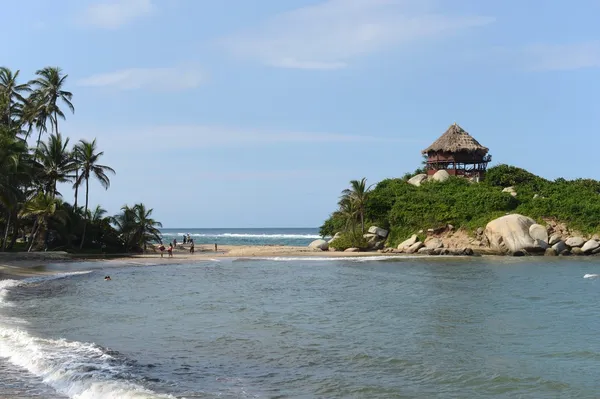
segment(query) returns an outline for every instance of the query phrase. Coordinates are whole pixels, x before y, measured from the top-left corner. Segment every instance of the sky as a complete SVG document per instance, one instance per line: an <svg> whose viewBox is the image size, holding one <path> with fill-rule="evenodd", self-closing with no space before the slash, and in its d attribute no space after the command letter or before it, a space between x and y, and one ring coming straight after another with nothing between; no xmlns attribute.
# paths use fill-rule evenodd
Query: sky
<svg viewBox="0 0 600 399"><path fill-rule="evenodd" d="M595 168L596 150L600 145L600 28L597 23L600 0L559 1L555 0L218 0L23 0L4 3L1 28L0 63L20 72L26 81L44 66L60 66L68 76L66 88L72 92L75 112L60 122L60 131L74 141L96 138L105 163L117 171L107 192L95 182L90 185L90 205L100 204L113 215L124 205L142 202L154 210L153 216L167 227L318 227L336 206L339 194L351 180L366 177L371 184L419 168L422 151L456 121L491 152L494 164L506 163L525 168L548 179L582 177L600 179L600 170ZM66 200L72 202L72 190L66 186L61 188Z"/></svg>

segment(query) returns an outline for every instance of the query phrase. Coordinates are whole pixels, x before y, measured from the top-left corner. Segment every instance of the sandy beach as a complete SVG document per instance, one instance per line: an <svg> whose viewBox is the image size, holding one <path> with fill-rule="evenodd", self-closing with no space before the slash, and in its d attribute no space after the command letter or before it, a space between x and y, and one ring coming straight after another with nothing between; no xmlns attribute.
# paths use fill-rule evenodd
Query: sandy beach
<svg viewBox="0 0 600 399"><path fill-rule="evenodd" d="M59 273L63 271L61 266L73 262L108 262L116 265L134 262L141 265L148 264L169 264L185 262L203 262L218 258L263 258L286 257L331 257L398 256L400 254L386 254L375 252L339 252L315 250L307 247L259 245L244 245L240 246L224 245L218 247L218 251L214 252L214 247L208 245L202 246L197 245L195 253L191 254L187 245L183 249L179 247L174 250L173 257L168 257L166 250L161 258L160 251L143 254L117 254L85 256L71 254L63 252L0 253L0 279L20 279L40 275L47 275Z"/></svg>

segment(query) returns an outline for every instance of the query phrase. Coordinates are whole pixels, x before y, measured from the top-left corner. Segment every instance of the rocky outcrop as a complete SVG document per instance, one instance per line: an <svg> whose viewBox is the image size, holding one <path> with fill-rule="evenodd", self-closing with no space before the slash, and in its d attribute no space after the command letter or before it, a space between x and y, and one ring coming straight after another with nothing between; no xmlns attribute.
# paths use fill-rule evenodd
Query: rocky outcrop
<svg viewBox="0 0 600 399"><path fill-rule="evenodd" d="M348 248L343 252L359 252L361 251L357 248Z"/></svg>
<svg viewBox="0 0 600 399"><path fill-rule="evenodd" d="M434 181L440 182L444 182L448 180L450 177L449 173L445 170L441 169L443 170L439 170L430 178Z"/></svg>
<svg viewBox="0 0 600 399"><path fill-rule="evenodd" d="M427 174L418 174L414 176L407 181L408 183L417 187L419 187L423 182L427 180L428 177Z"/></svg>
<svg viewBox="0 0 600 399"><path fill-rule="evenodd" d="M515 254L521 251L530 252L539 252L544 251L547 247L547 243L530 236L530 227L536 223L533 219L519 214L511 214L496 219L488 223L484 233L492 249L499 252Z"/></svg>
<svg viewBox="0 0 600 399"><path fill-rule="evenodd" d="M309 248L322 250L323 251L327 251L329 248L329 244L327 241L320 239L314 241L309 244Z"/></svg>
<svg viewBox="0 0 600 399"><path fill-rule="evenodd" d="M552 246L561 241L561 235L557 234L552 234L549 239L548 244Z"/></svg>

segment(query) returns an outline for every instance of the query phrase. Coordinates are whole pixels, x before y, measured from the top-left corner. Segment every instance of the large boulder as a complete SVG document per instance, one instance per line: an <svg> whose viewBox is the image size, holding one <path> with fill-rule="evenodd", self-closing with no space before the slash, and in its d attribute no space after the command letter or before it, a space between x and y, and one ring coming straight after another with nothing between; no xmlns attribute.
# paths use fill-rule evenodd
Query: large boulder
<svg viewBox="0 0 600 399"><path fill-rule="evenodd" d="M484 233L488 240L491 248L499 252L516 253L521 251L532 252L539 252L545 250L548 245L531 237L529 231L530 227L535 224L534 220L528 217L517 214L511 214L496 219L488 223Z"/></svg>
<svg viewBox="0 0 600 399"><path fill-rule="evenodd" d="M548 243L549 240L547 231L545 227L539 224L534 224L529 227L529 233L531 237L535 240L539 240Z"/></svg>
<svg viewBox="0 0 600 399"><path fill-rule="evenodd" d="M590 240L586 242L581 248L584 253L592 253L592 252L600 247L600 243L598 241L594 240Z"/></svg>
<svg viewBox="0 0 600 399"><path fill-rule="evenodd" d="M348 248L343 252L360 252L360 249L358 248Z"/></svg>
<svg viewBox="0 0 600 399"><path fill-rule="evenodd" d="M418 252L421 248L425 247L425 244L421 242L416 242L406 249L406 253L408 253L410 254Z"/></svg>
<svg viewBox="0 0 600 399"><path fill-rule="evenodd" d="M388 231L384 229L380 228L376 226L372 226L368 229L368 233L370 234L374 234L382 238L386 238L388 235Z"/></svg>
<svg viewBox="0 0 600 399"><path fill-rule="evenodd" d="M439 170L430 178L433 180L438 182L442 182L447 181L450 177L449 173L445 170Z"/></svg>
<svg viewBox="0 0 600 399"><path fill-rule="evenodd" d="M433 249L442 248L445 246L444 245L441 239L437 238L430 238L425 241L425 246L428 248Z"/></svg>
<svg viewBox="0 0 600 399"><path fill-rule="evenodd" d="M329 248L329 244L327 241L320 239L314 241L309 244L309 248L318 249L322 250L323 251L327 251Z"/></svg>
<svg viewBox="0 0 600 399"><path fill-rule="evenodd" d="M423 181L427 180L428 177L427 174L417 174L408 180L408 183L413 185L417 187L419 187Z"/></svg>
<svg viewBox="0 0 600 399"><path fill-rule="evenodd" d="M578 247L577 248L581 247L585 244L586 240L584 238L580 237L571 237L566 240L565 243L568 247L574 248Z"/></svg>
<svg viewBox="0 0 600 399"><path fill-rule="evenodd" d="M404 250L409 248L410 246L414 244L419 240L417 235L415 234L414 233L411 237L400 244L398 245L398 249L400 250Z"/></svg>

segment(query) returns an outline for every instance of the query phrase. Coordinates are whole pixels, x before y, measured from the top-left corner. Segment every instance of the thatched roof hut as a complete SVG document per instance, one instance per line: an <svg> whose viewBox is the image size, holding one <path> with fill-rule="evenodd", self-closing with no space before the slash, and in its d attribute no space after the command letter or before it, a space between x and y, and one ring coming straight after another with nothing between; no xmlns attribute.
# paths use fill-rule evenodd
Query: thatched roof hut
<svg viewBox="0 0 600 399"><path fill-rule="evenodd" d="M457 153L461 152L470 154L484 156L490 150L482 145L460 126L455 123L449 127L448 130L426 149L421 152L424 154L435 153L439 152L446 153Z"/></svg>

